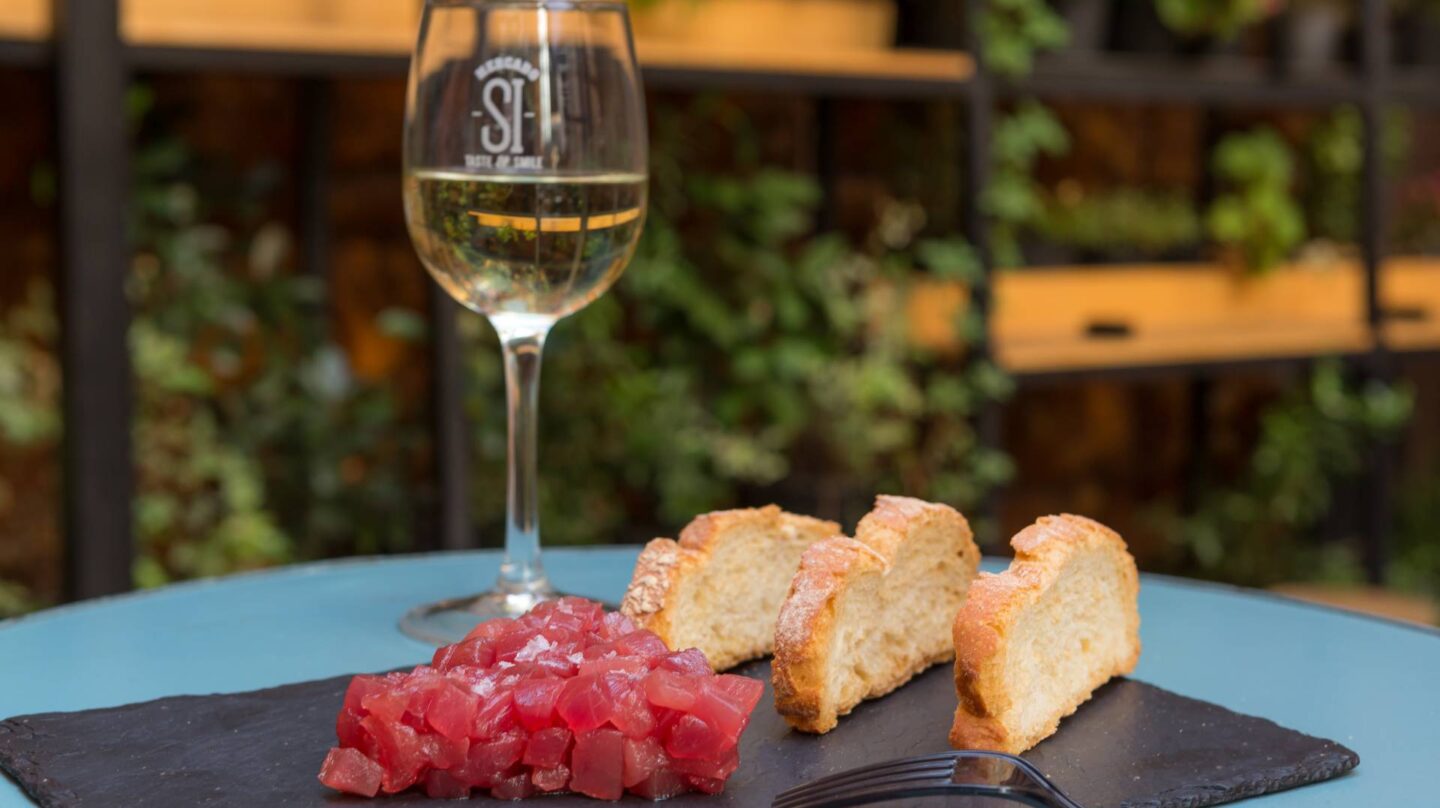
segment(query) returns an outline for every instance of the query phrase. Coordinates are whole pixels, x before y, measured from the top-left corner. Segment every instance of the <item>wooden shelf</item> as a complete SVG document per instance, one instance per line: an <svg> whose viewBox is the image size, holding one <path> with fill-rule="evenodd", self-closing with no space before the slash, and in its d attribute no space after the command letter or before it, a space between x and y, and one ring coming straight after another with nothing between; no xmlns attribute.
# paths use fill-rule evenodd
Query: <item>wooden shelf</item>
<svg viewBox="0 0 1440 808"><path fill-rule="evenodd" d="M1237 330L1225 329L1169 332L1118 339L1110 339L1081 336L1069 339L1027 341L998 339L995 356L1002 367L1018 375L1058 374L1097 370L1218 364L1335 355L1352 355L1368 351L1372 344L1368 328L1364 324L1342 325L1283 324L1274 326Z"/></svg>
<svg viewBox="0 0 1440 808"><path fill-rule="evenodd" d="M1232 270L1211 264L1181 265L1078 267L1006 272L997 277L994 327L997 360L1018 374L1101 368L1191 364L1319 354L1344 354L1367 350L1371 344L1364 309L1364 276L1355 264L1322 268L1282 267L1262 278L1238 278ZM1101 336L1123 328L1127 333Z"/></svg>
<svg viewBox="0 0 1440 808"><path fill-rule="evenodd" d="M43 39L49 37L51 26L51 0L7 0L0 8L0 37L15 39Z"/></svg>
<svg viewBox="0 0 1440 808"><path fill-rule="evenodd" d="M43 49L51 34L51 13L50 0L4 0L0 5L0 63L32 63L45 61Z"/></svg>
<svg viewBox="0 0 1440 808"><path fill-rule="evenodd" d="M961 52L896 49L845 52L727 51L679 43L639 40L636 47L647 84L660 87L690 87L705 86L862 95L959 95L973 71L973 63ZM320 72L328 65L317 58L332 56L335 70L348 73L355 66L386 72L404 73L415 34L409 26L382 28L293 23L239 22L222 25L195 20L146 18L126 22L125 35L141 66L174 70L193 65Z"/></svg>
<svg viewBox="0 0 1440 808"><path fill-rule="evenodd" d="M122 26L136 66L142 69L183 70L225 69L293 74L404 73L413 39L418 0L388 0L382 7L371 0L330 0L331 21L303 17L325 6L299 6L283 0L125 0ZM913 49L818 51L778 48L717 49L641 38L637 44L647 83L657 87L749 89L829 95L904 97L954 97L966 93L975 68L969 56L959 51ZM1109 52L1081 58L1056 56L1043 58L1033 74L1016 83L1001 82L1000 92L1060 99L1279 107L1325 106L1361 101L1366 90L1355 71L1341 68L1319 77L1295 78L1274 75L1262 61L1237 57L1186 58ZM0 5L0 61L43 62L47 54L35 46L50 36L50 0L8 0ZM1386 94L1395 103L1440 105L1440 83L1429 70L1396 68Z"/></svg>
<svg viewBox="0 0 1440 808"><path fill-rule="evenodd" d="M1364 307L1364 274L1357 262L1347 260L1325 265L1291 265L1259 278L1237 278L1231 270L1211 264L1118 265L1033 268L999 272L994 278L993 351L999 364L1020 376L1078 373L1084 371L1247 362L1364 353L1377 346ZM1382 331L1387 347L1401 352L1440 350L1440 257L1396 257L1388 261L1381 271L1381 300L1389 315ZM911 343L939 351L959 349L954 324L969 295L956 283L920 281L911 287L905 307Z"/></svg>
<svg viewBox="0 0 1440 808"><path fill-rule="evenodd" d="M273 21L244 19L219 22L174 15L167 17L130 13L122 21L122 35L128 47L131 62L136 68L165 71L212 70L316 76L345 75L356 73L401 76L407 71L414 35L413 23L388 27L347 25L315 21Z"/></svg>
<svg viewBox="0 0 1440 808"><path fill-rule="evenodd" d="M693 85L706 78L731 86L747 84L785 90L787 84L821 91L856 94L960 95L974 72L973 62L968 55L958 51L907 49L836 51L730 50L699 47L683 43L641 40L637 41L638 56L648 83L653 79L662 85L679 84Z"/></svg>
<svg viewBox="0 0 1440 808"><path fill-rule="evenodd" d="M1392 258L1385 266L1381 276L1381 299L1389 316L1384 326L1384 338L1388 346L1397 351L1425 351L1440 350L1440 257Z"/></svg>
<svg viewBox="0 0 1440 808"><path fill-rule="evenodd" d="M290 52L346 55L363 54L407 56L414 45L415 33L412 26L385 28L374 26L339 25L320 22L275 23L262 21L235 21L220 23L212 21L181 18L168 19L127 15L122 24L122 35L131 46L266 52Z"/></svg>
<svg viewBox="0 0 1440 808"><path fill-rule="evenodd" d="M1366 352L1374 345L1364 312L1364 275L1353 261L1326 267L1290 266L1261 278L1237 278L1232 271L1216 265L1190 264L1034 268L999 272L994 279L993 350L999 365L1018 375L1069 374L1083 371L1243 362ZM963 289L953 285L925 284L913 289L908 302L909 333L913 343L939 350L957 348L952 324L967 298Z"/></svg>

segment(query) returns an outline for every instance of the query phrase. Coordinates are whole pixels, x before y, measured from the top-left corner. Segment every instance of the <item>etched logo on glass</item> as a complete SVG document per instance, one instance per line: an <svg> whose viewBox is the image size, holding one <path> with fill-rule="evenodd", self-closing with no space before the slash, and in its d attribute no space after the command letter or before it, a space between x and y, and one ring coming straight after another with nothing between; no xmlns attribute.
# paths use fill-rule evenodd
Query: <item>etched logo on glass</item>
<svg viewBox="0 0 1440 808"><path fill-rule="evenodd" d="M471 112L472 118L482 122L479 132L479 144L485 153L467 153L465 159L467 168L491 169L500 168L543 169L541 156L526 154L525 122L535 117L535 113L525 109L529 84L540 79L540 71L527 60L516 56L502 55L493 57L476 68L474 75L482 85L479 95L480 108Z"/></svg>

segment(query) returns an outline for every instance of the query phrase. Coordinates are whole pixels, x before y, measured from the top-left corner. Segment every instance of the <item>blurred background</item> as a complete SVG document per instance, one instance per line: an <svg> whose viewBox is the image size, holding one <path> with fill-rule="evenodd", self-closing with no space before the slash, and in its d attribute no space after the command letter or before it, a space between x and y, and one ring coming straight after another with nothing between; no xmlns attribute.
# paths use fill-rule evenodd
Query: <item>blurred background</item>
<svg viewBox="0 0 1440 808"><path fill-rule="evenodd" d="M651 215L639 255L614 291L556 329L542 386L543 531L547 545L634 542L674 533L699 511L768 502L852 524L879 491L954 503L970 516L990 552L1041 513L1084 512L1121 530L1145 570L1259 586L1433 624L1440 574L1440 2L1428 0L630 0L649 99L653 150ZM407 63L420 4L414 0L0 0L0 617L106 592L324 558L500 544L504 502L504 416L498 347L488 325L440 298L412 252L401 213L399 148Z"/></svg>

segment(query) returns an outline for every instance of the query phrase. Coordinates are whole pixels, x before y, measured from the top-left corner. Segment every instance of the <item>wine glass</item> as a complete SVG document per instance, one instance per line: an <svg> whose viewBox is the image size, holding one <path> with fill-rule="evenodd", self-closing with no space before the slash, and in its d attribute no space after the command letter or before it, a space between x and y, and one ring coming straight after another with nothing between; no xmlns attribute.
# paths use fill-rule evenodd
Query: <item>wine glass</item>
<svg viewBox="0 0 1440 808"><path fill-rule="evenodd" d="M552 325L607 292L631 260L643 226L646 207L648 158L644 104L624 0L427 0L410 71L404 137L404 203L410 235L423 265L451 297L489 319L503 347L508 413L508 479L505 554L496 586L480 595L418 607L403 617L400 628L413 637L438 644L457 641L479 622L496 617L513 617L558 594L545 575L540 556L536 448L536 406L543 345Z"/></svg>

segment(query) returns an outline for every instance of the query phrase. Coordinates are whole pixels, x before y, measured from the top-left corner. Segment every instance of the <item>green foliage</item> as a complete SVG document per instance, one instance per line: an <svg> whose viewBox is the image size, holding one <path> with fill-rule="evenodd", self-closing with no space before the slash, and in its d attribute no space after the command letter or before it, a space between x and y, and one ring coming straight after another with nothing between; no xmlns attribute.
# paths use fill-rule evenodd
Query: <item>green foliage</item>
<svg viewBox="0 0 1440 808"><path fill-rule="evenodd" d="M1247 27L1261 21L1268 15L1271 4L1265 0L1155 0L1156 9L1162 21L1172 30L1184 36L1211 36L1226 40L1232 39Z"/></svg>
<svg viewBox="0 0 1440 808"><path fill-rule="evenodd" d="M290 242L284 229L257 216L265 185L252 179L202 191L191 179L202 175L179 140L146 138L135 155L131 233L137 250L127 288L135 313L128 339L136 378L134 437L137 467L135 580L140 587L284 563L296 558L404 548L414 527L407 461L424 432L401 418L387 391L351 377L344 354L326 335L321 286L284 268ZM49 286L37 282L25 303L0 319L0 446L53 446L59 432L54 314ZM14 584L0 591L0 612L28 607L31 600ZM385 323L393 332L415 331L412 319L392 312ZM137 116L149 107L148 95L139 90L130 97Z"/></svg>
<svg viewBox="0 0 1440 808"><path fill-rule="evenodd" d="M1399 589L1421 593L1440 600L1440 467L1432 464L1430 468L1407 483L1402 489L1398 504L1395 535L1388 572L1389 583Z"/></svg>
<svg viewBox="0 0 1440 808"><path fill-rule="evenodd" d="M1394 251L1398 253L1440 253L1440 170L1408 177L1401 186L1393 231L1392 242Z"/></svg>
<svg viewBox="0 0 1440 808"><path fill-rule="evenodd" d="M1200 216L1191 198L1184 193L1151 191L1137 188L1118 188L1093 193L1055 194L1048 197L1043 215L1036 223L1037 232L1052 242L1099 253L1130 249L1154 256L1197 243L1202 236Z"/></svg>
<svg viewBox="0 0 1440 808"><path fill-rule="evenodd" d="M1347 577L1353 568L1340 548L1315 546L1306 539L1329 510L1335 484L1360 472L1364 453L1373 440L1394 437L1410 418L1414 399L1410 389L1374 382L1361 386L1346 381L1337 362L1319 365L1308 386L1264 411L1259 438L1244 472L1233 486L1206 491L1192 515L1162 517L1162 528L1172 543L1185 552L1187 564L1202 574L1240 584L1262 586L1288 580Z"/></svg>
<svg viewBox="0 0 1440 808"><path fill-rule="evenodd" d="M1316 235L1347 243L1355 241L1358 230L1358 216L1363 159L1363 123L1357 110L1351 106L1336 111L1313 129L1308 139L1307 150L1311 166L1311 193L1307 194L1311 226Z"/></svg>
<svg viewBox="0 0 1440 808"><path fill-rule="evenodd" d="M1001 268L1023 264L1019 242L1020 232L1037 224L1044 214L1043 191L1032 175L1035 163L1043 155L1061 155L1069 149L1069 136L1060 121L1042 105L1032 99L998 120L992 137L992 173L982 204L992 221L991 243L994 263ZM1065 45L1070 35L1065 21L1046 0L992 0L986 4L980 22L986 68L1002 78L1017 79L1031 72L1037 52Z"/></svg>
<svg viewBox="0 0 1440 808"><path fill-rule="evenodd" d="M1363 164L1363 120L1357 108L1347 106L1337 110L1317 124L1311 131L1306 143L1306 154L1309 170L1309 186L1306 193L1308 217L1312 232L1317 236L1347 243L1354 242L1358 236ZM1399 111L1392 111L1385 117L1381 137L1381 151L1387 171L1393 174L1400 168L1410 150L1407 115Z"/></svg>
<svg viewBox="0 0 1440 808"><path fill-rule="evenodd" d="M39 608L28 589L19 584L0 580L0 620L18 616Z"/></svg>
<svg viewBox="0 0 1440 808"><path fill-rule="evenodd" d="M135 162L135 199L132 232L138 251L128 289L137 312L129 337L137 382L134 438L137 463L137 493L134 509L138 548L135 574L137 586L157 586L174 580L283 563L292 557L294 548L264 506L264 476L256 456L221 424L225 414L217 404L227 381L240 381L250 341L266 338L250 301L251 279L226 269L232 234L207 220L200 192L184 179L193 167L179 141L162 140L142 145ZM287 288L276 296L283 300L294 294ZM228 396L232 407L245 395Z"/></svg>
<svg viewBox="0 0 1440 808"><path fill-rule="evenodd" d="M1055 115L1038 102L1026 101L996 124L992 144L992 175L982 203L992 222L992 247L995 264L1000 267L1018 266L1024 262L1018 240L1023 230L1040 226L1046 215L1045 191L1033 175L1034 165L1043 156L1058 156L1068 151L1070 144L1068 133Z"/></svg>
<svg viewBox="0 0 1440 808"><path fill-rule="evenodd" d="M1015 79L1032 71L1036 52L1062 46L1068 41L1069 31L1064 19L1044 0L989 0L980 22L983 41L986 67L997 75Z"/></svg>
<svg viewBox="0 0 1440 808"><path fill-rule="evenodd" d="M21 452L16 467L23 467L25 450L53 446L60 433L59 403L60 373L53 347L57 329L53 297L48 284L30 283L22 302L0 315L0 456ZM0 578L0 619L16 616L37 608L38 604L32 592L23 585ZM0 476L0 514L16 505L17 494L4 478Z"/></svg>
<svg viewBox="0 0 1440 808"><path fill-rule="evenodd" d="M140 553L135 572L141 586L282 563L297 558L404 548L414 524L405 463L421 436L417 428L402 423L388 391L353 378L343 351L326 336L323 291L317 280L286 270L290 239L284 229L245 212L258 209L264 183L243 184L237 194L203 193L188 179L200 175L181 142L161 138L142 145L137 155L133 234L138 252L129 288L137 312L130 337L138 383L135 437L139 480L135 514ZM244 232L238 234L214 222L239 217ZM393 327L406 319L392 314Z"/></svg>
<svg viewBox="0 0 1440 808"><path fill-rule="evenodd" d="M30 283L22 303L0 316L0 444L16 447L27 447L51 442L59 436L60 427L58 410L59 370L53 352L49 350L55 339L57 330L53 296L49 287L41 282Z"/></svg>
<svg viewBox="0 0 1440 808"><path fill-rule="evenodd" d="M1009 381L990 365L962 364L918 353L907 344L899 310L905 286L921 269L945 278L973 278L975 258L961 241L918 238L912 217L882 214L877 234L860 250L836 235L810 235L820 192L813 179L749 162L748 126L735 126L740 165L713 174L699 168L683 146L692 140L679 122L662 118L652 164L652 203L646 231L631 267L615 289L557 328L547 352L542 408L542 493L547 541L563 543L644 538L642 531L675 527L701 512L757 498L775 498L797 507L836 513L881 491L903 491L967 506L1011 472L1007 458L978 449L970 418L984 403L1009 393ZM504 415L498 352L489 338L471 352L470 409L477 423L477 505L481 524L496 525L503 511ZM683 119L700 127L735 113L704 100Z"/></svg>
<svg viewBox="0 0 1440 808"><path fill-rule="evenodd" d="M1304 216L1292 194L1295 166L1289 147L1279 135L1266 127L1228 135L1216 146L1212 164L1223 190L1212 203L1207 215L1208 231L1218 244L1234 252L1249 271L1262 274L1285 261L1307 236Z"/></svg>
<svg viewBox="0 0 1440 808"><path fill-rule="evenodd" d="M280 563L290 559L290 544L264 508L260 467L238 447L224 441L216 413L205 405L215 395L215 385L205 371L186 362L188 346L182 339L159 330L150 322L141 321L132 326L130 343L138 381L138 416L134 433L138 458L138 492L134 513L140 552L135 568L136 584L143 587L158 586L176 578L197 577Z"/></svg>

